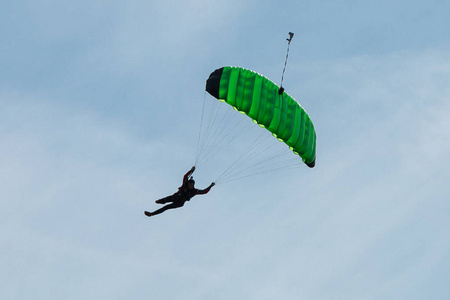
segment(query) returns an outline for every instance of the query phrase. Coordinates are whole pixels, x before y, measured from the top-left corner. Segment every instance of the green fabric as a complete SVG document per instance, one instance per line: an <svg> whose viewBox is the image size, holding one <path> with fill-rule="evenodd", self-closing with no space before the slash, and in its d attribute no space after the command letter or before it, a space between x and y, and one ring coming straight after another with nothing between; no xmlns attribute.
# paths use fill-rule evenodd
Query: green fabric
<svg viewBox="0 0 450 300"><path fill-rule="evenodd" d="M278 86L265 77L255 72L237 67L224 67L213 72L207 82L206 90L212 95L218 99L227 103L240 112L244 113L252 119L256 123L270 131L275 137L287 144L294 153L299 155L306 164L311 167L315 166L316 146L316 135L312 121L303 108L290 96L284 92L280 95Z"/></svg>

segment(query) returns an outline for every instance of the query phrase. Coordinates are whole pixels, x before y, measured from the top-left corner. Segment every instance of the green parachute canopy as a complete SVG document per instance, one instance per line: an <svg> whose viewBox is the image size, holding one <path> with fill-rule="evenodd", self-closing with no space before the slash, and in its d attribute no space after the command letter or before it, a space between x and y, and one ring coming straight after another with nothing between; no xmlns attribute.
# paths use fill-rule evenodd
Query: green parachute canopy
<svg viewBox="0 0 450 300"><path fill-rule="evenodd" d="M274 137L288 145L293 152L301 157L304 163L311 168L315 166L316 150L316 135L313 124L310 118L303 108L295 100L267 78L253 71L238 67L223 67L211 73L206 83L206 91L214 97L223 102L225 102L232 106L238 111L250 117L254 122L270 131Z"/></svg>

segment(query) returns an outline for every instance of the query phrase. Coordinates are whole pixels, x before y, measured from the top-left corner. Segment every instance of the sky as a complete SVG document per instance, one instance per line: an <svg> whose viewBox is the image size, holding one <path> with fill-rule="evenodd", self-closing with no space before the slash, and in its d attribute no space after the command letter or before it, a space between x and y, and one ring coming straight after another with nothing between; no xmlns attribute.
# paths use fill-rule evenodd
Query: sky
<svg viewBox="0 0 450 300"><path fill-rule="evenodd" d="M0 3L0 245L0 299L34 299L332 299L450 299L450 253L450 157L450 26L448 1L358 1L178 0L155 1L7 1ZM247 67L279 83L285 59L288 32L294 32L283 87L305 108L314 123L317 135L316 168L299 167L215 185L208 195L196 196L182 208L149 218L142 213L159 207L153 202L176 191L185 172L194 164L203 102L205 82L212 71L226 65ZM197 187L204 188L213 180L220 163L197 167L195 174Z"/></svg>

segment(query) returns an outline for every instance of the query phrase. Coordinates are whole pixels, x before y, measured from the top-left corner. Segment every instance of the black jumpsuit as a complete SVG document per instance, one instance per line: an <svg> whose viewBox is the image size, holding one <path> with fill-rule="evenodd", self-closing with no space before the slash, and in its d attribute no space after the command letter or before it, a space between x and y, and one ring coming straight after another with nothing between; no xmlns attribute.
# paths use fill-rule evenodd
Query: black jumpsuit
<svg viewBox="0 0 450 300"><path fill-rule="evenodd" d="M169 209L173 209L175 208L182 207L186 201L189 201L193 196L201 194L205 194L209 192L211 188L211 186L203 190L199 190L195 188L191 189L188 186L188 177L194 172L191 170L184 175L183 180L182 186L178 190L177 192L170 196L157 200L156 203L163 204L171 202L171 203L151 213L151 215L156 215L161 213Z"/></svg>

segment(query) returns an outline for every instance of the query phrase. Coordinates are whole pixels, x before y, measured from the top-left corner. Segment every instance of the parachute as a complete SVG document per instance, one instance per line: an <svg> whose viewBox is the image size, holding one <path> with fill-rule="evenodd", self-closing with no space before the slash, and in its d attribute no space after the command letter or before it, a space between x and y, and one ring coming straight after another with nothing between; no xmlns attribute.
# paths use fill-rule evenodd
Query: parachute
<svg viewBox="0 0 450 300"><path fill-rule="evenodd" d="M215 98L230 105L236 110L252 119L255 123L271 132L274 137L286 144L293 153L300 156L302 160L308 167L313 168L315 165L316 153L316 134L312 121L304 109L298 103L281 88L265 77L253 71L238 67L231 67L227 66L218 69L212 72L206 82L206 91Z"/></svg>

